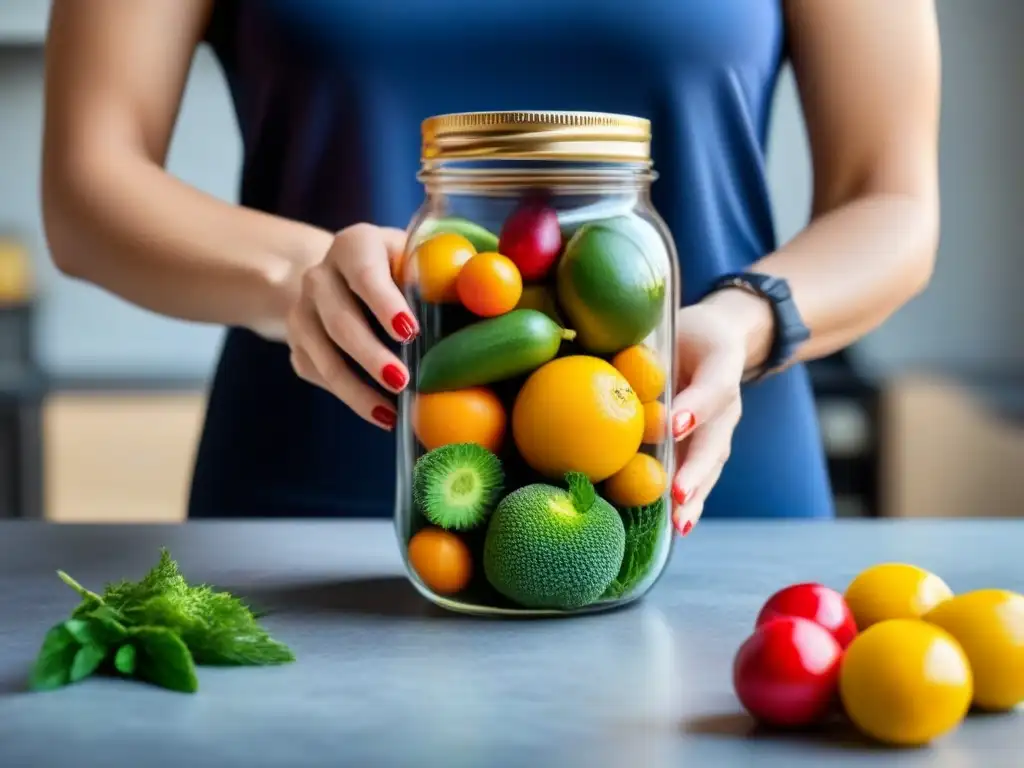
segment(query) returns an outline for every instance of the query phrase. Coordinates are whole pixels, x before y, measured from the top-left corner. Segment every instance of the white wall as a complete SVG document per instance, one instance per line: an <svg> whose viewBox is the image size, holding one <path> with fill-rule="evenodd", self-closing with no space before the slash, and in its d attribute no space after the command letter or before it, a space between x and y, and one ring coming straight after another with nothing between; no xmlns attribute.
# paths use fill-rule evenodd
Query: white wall
<svg viewBox="0 0 1024 768"><path fill-rule="evenodd" d="M1017 40L1024 27L1024 4L997 0L939 0L944 52L944 96L942 129L943 233L939 267L930 290L856 348L862 360L887 371L923 366L951 369L1021 370L1024 366L1024 168L1024 84L1024 49ZM5 45L0 35L0 228L21 231L35 251L44 295L36 342L41 361L57 374L205 376L215 359L221 333L216 329L170 321L136 309L104 293L55 274L46 260L38 213L38 165L40 135L42 56L33 45ZM240 151L220 70L205 49L197 58L171 155L171 171L225 200L234 198ZM795 90L788 72L781 83L774 117L769 167L780 238L791 237L805 223L809 202L810 165Z"/></svg>

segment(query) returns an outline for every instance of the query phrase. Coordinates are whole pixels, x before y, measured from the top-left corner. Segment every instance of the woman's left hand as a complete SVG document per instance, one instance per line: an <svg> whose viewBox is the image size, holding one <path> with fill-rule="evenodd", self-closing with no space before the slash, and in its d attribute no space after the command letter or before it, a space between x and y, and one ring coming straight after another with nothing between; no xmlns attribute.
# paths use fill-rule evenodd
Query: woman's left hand
<svg viewBox="0 0 1024 768"><path fill-rule="evenodd" d="M716 303L703 302L680 309L677 316L676 353L678 372L670 421L673 439L678 443L675 473L672 486L673 522L679 534L687 535L700 518L706 499L718 480L731 451L732 437L742 413L740 389L747 362L747 337L741 325L731 321L729 313Z"/></svg>

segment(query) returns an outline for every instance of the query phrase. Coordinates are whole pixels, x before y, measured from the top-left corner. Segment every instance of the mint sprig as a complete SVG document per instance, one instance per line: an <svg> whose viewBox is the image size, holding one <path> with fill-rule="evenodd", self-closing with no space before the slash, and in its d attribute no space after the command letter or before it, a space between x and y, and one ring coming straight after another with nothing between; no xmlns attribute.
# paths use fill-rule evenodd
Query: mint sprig
<svg viewBox="0 0 1024 768"><path fill-rule="evenodd" d="M106 585L102 594L91 592L61 570L57 575L82 597L70 618L51 628L44 638L28 683L32 690L53 690L79 681L99 672L145 681L174 691L195 692L198 688L196 665L231 665L262 666L291 662L295 658L289 647L270 637L248 605L227 592L217 591L207 585L189 585L166 549L162 549L159 561L139 582L124 580Z"/></svg>
<svg viewBox="0 0 1024 768"><path fill-rule="evenodd" d="M571 471L564 474L573 507L581 514L585 514L590 511L597 498L596 490L586 473Z"/></svg>

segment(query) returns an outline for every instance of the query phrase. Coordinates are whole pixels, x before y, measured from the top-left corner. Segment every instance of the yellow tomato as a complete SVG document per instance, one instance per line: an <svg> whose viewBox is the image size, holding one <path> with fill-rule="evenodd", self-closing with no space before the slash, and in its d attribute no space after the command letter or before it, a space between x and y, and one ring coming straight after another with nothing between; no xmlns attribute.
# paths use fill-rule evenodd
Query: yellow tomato
<svg viewBox="0 0 1024 768"><path fill-rule="evenodd" d="M1013 708L1024 700L1024 596L1007 590L986 589L962 594L942 603L925 615L924 620L940 627L955 637L963 648L971 665L974 678L974 702L979 708L995 711L1005 711Z"/></svg>
<svg viewBox="0 0 1024 768"><path fill-rule="evenodd" d="M878 623L856 636L846 651L840 668L839 687L842 704L853 724L868 736L884 743L901 746L918 746L926 744L953 730L962 722L970 707L973 687L971 669L964 651L955 639L940 628L917 619L893 619Z"/></svg>
<svg viewBox="0 0 1024 768"><path fill-rule="evenodd" d="M846 590L845 598L861 631L880 621L901 618L919 618L941 602L952 597L953 593L943 580L932 573L913 565L898 563L885 563L870 567L857 576Z"/></svg>
<svg viewBox="0 0 1024 768"><path fill-rule="evenodd" d="M610 477L604 484L603 493L606 499L616 505L624 507L646 506L655 502L662 496L668 484L668 477L665 469L655 457L639 452L618 472Z"/></svg>
<svg viewBox="0 0 1024 768"><path fill-rule="evenodd" d="M655 400L663 394L666 382L666 373L654 350L644 344L629 347L616 354L611 361L613 365L627 380L642 403L647 403Z"/></svg>
<svg viewBox="0 0 1024 768"><path fill-rule="evenodd" d="M643 404L644 416L644 431L642 440L644 444L658 444L668 439L667 418L667 409L663 402L656 400Z"/></svg>
<svg viewBox="0 0 1024 768"><path fill-rule="evenodd" d="M403 280L416 286L422 301L429 303L450 303L458 301L457 280L462 268L477 253L468 239L460 235L449 233L444 233L433 236L419 244L412 254L408 263L402 267L400 273Z"/></svg>

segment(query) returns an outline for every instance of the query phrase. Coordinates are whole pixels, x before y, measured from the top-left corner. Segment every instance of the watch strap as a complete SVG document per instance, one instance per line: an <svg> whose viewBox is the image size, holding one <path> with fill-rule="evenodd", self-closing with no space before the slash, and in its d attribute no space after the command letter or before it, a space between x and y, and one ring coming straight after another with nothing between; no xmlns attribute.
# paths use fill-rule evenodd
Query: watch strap
<svg viewBox="0 0 1024 768"><path fill-rule="evenodd" d="M746 381L757 381L784 367L792 358L800 346L810 338L810 329L805 325L795 302L786 279L759 273L730 273L722 276L715 280L706 295L725 289L736 289L743 290L766 301L771 308L774 320L773 338L767 358L761 366L746 376Z"/></svg>

